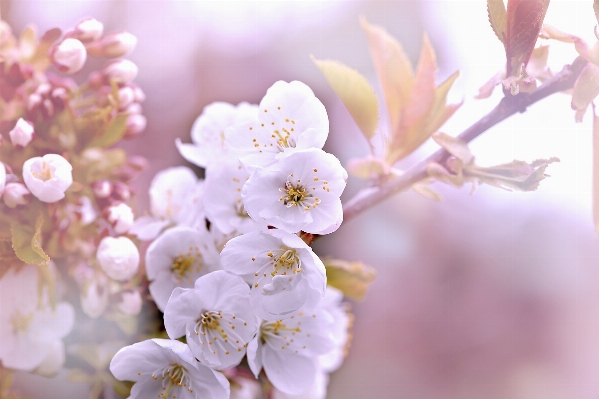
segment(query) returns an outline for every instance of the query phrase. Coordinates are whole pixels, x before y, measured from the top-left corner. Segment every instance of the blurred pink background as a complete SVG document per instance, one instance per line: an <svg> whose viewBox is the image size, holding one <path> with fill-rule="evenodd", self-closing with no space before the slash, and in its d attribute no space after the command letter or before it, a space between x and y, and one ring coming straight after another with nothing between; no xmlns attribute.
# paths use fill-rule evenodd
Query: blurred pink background
<svg viewBox="0 0 599 399"><path fill-rule="evenodd" d="M332 376L328 398L376 398L443 399L508 398L512 399L599 398L599 250L590 215L591 138L590 115L576 126L566 95L558 95L491 130L471 146L482 165L555 156L563 161L548 168L549 177L535 193L514 193L482 186L473 197L466 192L437 184L433 187L445 198L436 204L410 191L389 200L342 226L338 232L317 241L316 252L350 260L362 260L378 269L378 278L364 301L352 304L356 316L351 350L344 366ZM31 21L42 31L57 26L65 30L87 15L104 22L107 30L128 30L140 39L130 58L141 68L137 81L148 97L143 106L149 124L145 134L126 143L128 151L149 158L151 167L137 183L139 207L146 208L149 182L158 169L185 163L174 146L176 136L187 142L192 123L204 106L214 101L257 103L275 80L300 80L310 85L329 111L331 131L327 148L345 163L350 158L365 155L368 147L350 117L309 57L337 59L362 72L379 91L365 40L357 21L360 15L384 27L401 42L414 64L417 60L423 32L427 31L437 52L440 82L456 70L462 71L450 98L467 102L443 130L455 135L499 102L500 92L484 102L472 99L478 87L503 67L504 53L487 22L485 1L130 1L44 1L0 0L2 15L18 33ZM590 1L552 1L546 22L591 39L595 22ZM560 44L551 49L556 69L576 56L570 47ZM429 142L398 167L407 167L437 147ZM364 183L351 177L344 198L349 199ZM24 388L37 396L44 385L41 381Z"/></svg>

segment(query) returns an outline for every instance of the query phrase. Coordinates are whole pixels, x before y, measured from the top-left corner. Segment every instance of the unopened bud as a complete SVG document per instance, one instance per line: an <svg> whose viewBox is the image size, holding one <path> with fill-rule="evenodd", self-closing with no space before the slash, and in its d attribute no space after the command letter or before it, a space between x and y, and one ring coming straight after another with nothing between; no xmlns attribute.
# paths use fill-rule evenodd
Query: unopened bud
<svg viewBox="0 0 599 399"><path fill-rule="evenodd" d="M72 38L67 38L60 43L52 52L52 60L55 66L62 72L72 74L79 72L83 67L86 62L87 54L85 47L79 40Z"/></svg>
<svg viewBox="0 0 599 399"><path fill-rule="evenodd" d="M20 117L14 128L9 132L9 136L13 145L22 147L26 147L33 139L34 131L32 124Z"/></svg>
<svg viewBox="0 0 599 399"><path fill-rule="evenodd" d="M102 239L98 247L96 257L103 271L111 278L118 281L126 281L131 279L138 270L140 257L138 249L135 245L129 238L121 236L116 238L107 236Z"/></svg>
<svg viewBox="0 0 599 399"><path fill-rule="evenodd" d="M123 292L121 301L118 305L118 309L123 313L131 315L137 315L140 313L142 305L142 299L139 291L135 290L136 291Z"/></svg>
<svg viewBox="0 0 599 399"><path fill-rule="evenodd" d="M5 204L10 208L14 208L20 205L26 205L29 201L30 193L28 189L22 183L14 182L10 182L12 183L7 183L2 196Z"/></svg>
<svg viewBox="0 0 599 399"><path fill-rule="evenodd" d="M145 116L140 114L131 114L128 118L126 124L126 131L124 137L127 138L131 138L137 136L145 130L147 124L147 120Z"/></svg>
<svg viewBox="0 0 599 399"><path fill-rule="evenodd" d="M135 88L134 86L135 101L139 103L143 102L146 98L145 94L142 90L142 89L136 86Z"/></svg>
<svg viewBox="0 0 599 399"><path fill-rule="evenodd" d="M137 102L133 102L133 103L129 105L126 109L123 110L123 113L126 113L130 115L133 114L141 114L143 111L143 109L141 105Z"/></svg>
<svg viewBox="0 0 599 399"><path fill-rule="evenodd" d="M68 37L72 37L79 40L84 43L95 41L101 38L104 28L103 24L94 18L89 17L79 21L73 31L67 34Z"/></svg>
<svg viewBox="0 0 599 399"><path fill-rule="evenodd" d="M118 91L118 104L120 109L125 109L135 101L135 96L134 92L132 88L128 86L127 86L120 88Z"/></svg>
<svg viewBox="0 0 599 399"><path fill-rule="evenodd" d="M116 58L124 56L134 49L137 43L137 38L133 35L131 33L122 31L123 32L117 32L107 35L99 41L91 44L87 47L90 54L95 57Z"/></svg>
<svg viewBox="0 0 599 399"><path fill-rule="evenodd" d="M119 203L121 204L111 206L107 210L107 219L111 224L117 234L121 234L125 233L132 227L134 220L134 215L132 210L129 206L124 203Z"/></svg>
<svg viewBox="0 0 599 399"><path fill-rule="evenodd" d="M131 196L131 193L129 187L125 184L121 182L115 182L113 185L113 195L118 199L125 202L129 200Z"/></svg>
<svg viewBox="0 0 599 399"><path fill-rule="evenodd" d="M23 179L30 192L41 201L49 203L57 202L65 197L65 191L70 187L73 182L72 175L72 166L66 159L57 154L47 154L42 157L36 157L28 159L23 166Z"/></svg>
<svg viewBox="0 0 599 399"><path fill-rule="evenodd" d="M138 68L132 61L123 59L124 60L120 60L114 61L109 64L103 69L103 73L109 81L112 80L116 81L118 83L122 83L124 84L129 83L134 80L138 72Z"/></svg>
<svg viewBox="0 0 599 399"><path fill-rule="evenodd" d="M95 319L102 315L108 304L108 280L104 274L99 272L86 282L82 290L80 299L81 301L81 306L84 313L91 318Z"/></svg>
<svg viewBox="0 0 599 399"><path fill-rule="evenodd" d="M112 192L112 185L110 181L106 180L99 180L101 181L96 181L91 184L91 187L96 197L101 198L106 198L110 196Z"/></svg>
<svg viewBox="0 0 599 399"><path fill-rule="evenodd" d="M6 181L6 169L3 163L1 161L0 164L0 197L5 189Z"/></svg>

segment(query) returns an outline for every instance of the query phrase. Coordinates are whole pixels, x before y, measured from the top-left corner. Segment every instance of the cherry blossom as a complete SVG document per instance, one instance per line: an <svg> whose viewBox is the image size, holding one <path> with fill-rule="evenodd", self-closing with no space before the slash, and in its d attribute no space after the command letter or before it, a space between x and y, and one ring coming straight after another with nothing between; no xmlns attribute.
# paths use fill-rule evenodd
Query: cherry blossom
<svg viewBox="0 0 599 399"><path fill-rule="evenodd" d="M192 288L196 279L218 268L218 253L214 245L212 236L204 229L195 229L188 227L181 226L172 228L166 231L150 244L146 253L146 270L150 284L149 289L153 299L160 310L164 310L174 287Z"/></svg>
<svg viewBox="0 0 599 399"><path fill-rule="evenodd" d="M225 369L238 365L244 356L248 342L256 335L256 319L248 302L249 287L241 278L232 274L221 270L208 274L197 279L193 289L176 288L173 292L165 309L164 320L167 333L173 339L185 336L193 354L201 363L220 370Z"/></svg>
<svg viewBox="0 0 599 399"><path fill-rule="evenodd" d="M206 176L204 194L204 206L207 218L224 234L230 234L235 232L239 234L252 231L265 230L268 224L250 218L244 208L241 196L241 191L243 186L249 177L249 173L241 166L238 160L228 157L223 157L221 160L212 162L206 169Z"/></svg>
<svg viewBox="0 0 599 399"><path fill-rule="evenodd" d="M182 156L188 161L200 167L207 167L210 162L218 159L225 154L225 129L235 124L241 123L246 121L255 120L258 110L257 106L244 102L241 103L236 106L222 102L215 102L205 107L202 113L195 121L192 127L191 134L192 144L182 143L179 138L176 141L177 148Z"/></svg>
<svg viewBox="0 0 599 399"><path fill-rule="evenodd" d="M22 118L19 118L14 128L9 132L9 136L13 145L23 147L25 147L32 141L34 133L34 128L30 122L26 121Z"/></svg>
<svg viewBox="0 0 599 399"><path fill-rule="evenodd" d="M340 196L346 186L347 173L335 156L318 149L311 149L295 152L266 168L258 168L250 177L242 189L242 198L246 210L253 219L263 221L273 226L291 233L301 231L316 234L327 234L336 230L341 224L343 217L342 207Z"/></svg>
<svg viewBox="0 0 599 399"><path fill-rule="evenodd" d="M123 236L119 237L108 237L102 239L98 247L96 257L103 271L111 278L118 281L125 281L129 280L134 276L138 269L140 259L138 250L134 243L128 238Z"/></svg>
<svg viewBox="0 0 599 399"><path fill-rule="evenodd" d="M265 96L261 101L256 119L232 126L225 131L225 143L227 151L233 156L238 157L243 164L251 171L256 166L268 166L284 156L297 150L312 148L322 149L328 135L329 123L327 113L323 105L308 86L298 81L289 82L279 81L269 88Z"/></svg>
<svg viewBox="0 0 599 399"><path fill-rule="evenodd" d="M228 399L230 392L229 382L222 374L207 367L197 362L187 345L176 340L156 339L150 339L123 348L118 351L110 363L110 370L117 379L136 382L128 399L141 399L154 398L165 399L169 398L186 399Z"/></svg>
<svg viewBox="0 0 599 399"><path fill-rule="evenodd" d="M227 243L221 254L221 262L222 268L240 276L251 286L250 301L257 315L263 319L272 320L290 317L301 310L314 307L324 296L326 284L326 272L323 263L307 244L296 235L279 230L270 230L266 232L253 232L234 238Z"/></svg>
<svg viewBox="0 0 599 399"><path fill-rule="evenodd" d="M72 166L66 159L57 154L47 154L42 157L36 157L28 159L23 166L23 179L25 184L31 193L41 201L49 203L57 202L65 197L65 191L70 187L73 182L72 173Z"/></svg>
<svg viewBox="0 0 599 399"><path fill-rule="evenodd" d="M132 209L126 203L121 203L109 207L107 211L108 215L107 219L113 226L115 233L119 234L123 234L127 232L133 225L134 221L134 215Z"/></svg>
<svg viewBox="0 0 599 399"><path fill-rule="evenodd" d="M266 375L275 388L285 393L295 395L305 392L314 384L319 372L318 356L328 352L334 347L334 342L331 336L331 329L334 321L328 312L320 309L314 312L302 313L284 320L262 321L258 334L249 344L247 352L248 363L256 378L263 368Z"/></svg>
<svg viewBox="0 0 599 399"><path fill-rule="evenodd" d="M0 314L0 359L4 367L21 370L31 371L42 365L46 360L51 361L50 357L64 360L64 346L61 340L72 330L74 322L74 311L72 306L65 302L59 302L54 309L49 306L45 293L38 302L38 274L36 266L27 265L17 269L10 269L0 280L0 303L2 307ZM56 365L51 367L47 365L46 369L56 370Z"/></svg>

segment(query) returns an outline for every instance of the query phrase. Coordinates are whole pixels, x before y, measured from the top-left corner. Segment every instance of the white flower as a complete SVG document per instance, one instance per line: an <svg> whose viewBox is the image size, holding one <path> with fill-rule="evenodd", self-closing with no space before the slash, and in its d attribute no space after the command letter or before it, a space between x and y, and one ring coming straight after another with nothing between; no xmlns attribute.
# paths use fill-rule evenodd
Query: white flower
<svg viewBox="0 0 599 399"><path fill-rule="evenodd" d="M222 102L215 102L205 107L202 113L195 121L192 127L191 134L192 144L181 143L180 139L176 139L176 145L181 155L188 161L200 167L205 167L211 162L218 159L225 154L225 129L235 124L255 119L257 114L257 106L243 102L236 106Z"/></svg>
<svg viewBox="0 0 599 399"><path fill-rule="evenodd" d="M165 309L164 322L167 333L172 339L186 336L188 345L196 358L203 364L216 369L226 369L238 365L244 356L248 342L256 335L256 319L248 302L249 292L249 286L239 277L221 270L210 273L197 279L193 289L176 288L173 292Z"/></svg>
<svg viewBox="0 0 599 399"><path fill-rule="evenodd" d="M319 371L318 361L317 357L330 351L334 345L330 332L333 320L327 311L318 310L314 312L300 314L284 320L268 321L262 321L258 334L248 345L247 354L248 363L256 378L263 368L269 380L275 388L285 393L295 395L303 393L312 387Z"/></svg>
<svg viewBox="0 0 599 399"><path fill-rule="evenodd" d="M137 289L132 291L127 291L122 293L122 297L121 301L118 305L118 309L123 313L131 315L137 315L140 313L142 306L142 300L140 292Z"/></svg>
<svg viewBox="0 0 599 399"><path fill-rule="evenodd" d="M0 302L2 310L0 314L0 359L4 367L20 370L31 371L38 367L47 360L50 355L55 356L57 347L64 349L58 342L70 332L74 323L74 311L72 306L65 302L59 302L54 309L50 308L45 294L38 301L38 276L37 267L28 265L17 269L10 269L0 280Z"/></svg>
<svg viewBox="0 0 599 399"><path fill-rule="evenodd" d="M259 107L257 119L230 127L225 132L225 142L227 151L232 155L239 158L242 163L251 170L256 166L267 166L284 156L296 150L315 148L321 149L324 145L328 135L329 123L326 111L322 103L314 95L311 89L303 83L298 81L288 82L279 81L269 88Z"/></svg>
<svg viewBox="0 0 599 399"><path fill-rule="evenodd" d="M273 387L273 388L269 397L271 399L325 399L326 397L329 378L328 374L323 372L317 371L316 375L312 384L306 391L299 394L291 394L285 393Z"/></svg>
<svg viewBox="0 0 599 399"><path fill-rule="evenodd" d="M266 232L253 232L234 238L227 243L221 254L221 262L222 268L240 276L251 286L250 301L257 315L263 319L272 320L290 317L303 309L314 307L323 298L326 285L326 273L324 265L307 244L296 235L279 230L270 230Z"/></svg>
<svg viewBox="0 0 599 399"><path fill-rule="evenodd" d="M150 209L151 215L141 217L136 219L130 233L135 234L140 240L149 240L155 238L164 228L170 224L198 227L205 226L202 198L203 188L203 181L199 180L190 168L181 166L168 168L158 172L152 180L149 192L150 196Z"/></svg>
<svg viewBox="0 0 599 399"><path fill-rule="evenodd" d="M23 166L23 179L30 192L41 201L49 203L57 202L65 197L65 191L70 187L73 182L72 175L72 166L66 159L57 154L47 154L42 157L36 157L28 159Z"/></svg>
<svg viewBox="0 0 599 399"><path fill-rule="evenodd" d="M125 347L118 351L110 363L110 370L115 377L120 380L127 380L136 382L128 399L168 398L187 399L207 398L212 399L228 399L230 391L229 383L223 375L197 362L194 358L187 345L179 341L160 339L151 339Z"/></svg>
<svg viewBox="0 0 599 399"><path fill-rule="evenodd" d="M19 118L14 128L9 132L9 136L13 145L17 146L26 147L31 141L33 139L34 129L31 123L22 119L24 118Z"/></svg>
<svg viewBox="0 0 599 399"><path fill-rule="evenodd" d="M270 225L291 233L301 231L316 234L327 234L336 230L341 224L343 217L342 206L340 196L346 185L347 173L335 156L318 149L312 149L293 153L267 168L257 168L242 189L242 199L247 212L254 220L262 220Z"/></svg>
<svg viewBox="0 0 599 399"><path fill-rule="evenodd" d="M29 190L21 183L15 182L11 182L5 185L3 195L2 192L2 188L0 183L0 195L2 195L4 202L9 208L14 208L19 205L26 205L28 202L27 198L30 194Z"/></svg>
<svg viewBox="0 0 599 399"><path fill-rule="evenodd" d="M208 219L224 234L230 234L235 232L239 234L252 231L265 230L268 226L263 222L261 223L250 218L245 209L241 197L241 191L244 184L249 177L249 173L241 166L238 160L225 156L221 160L212 162L206 169L206 178L204 188L204 208Z"/></svg>
<svg viewBox="0 0 599 399"><path fill-rule="evenodd" d="M5 189L6 181L6 169L3 163L1 161L0 163L0 196L2 196Z"/></svg>
<svg viewBox="0 0 599 399"><path fill-rule="evenodd" d="M124 203L119 203L119 204L111 206L107 209L108 214L107 219L112 225L116 234L123 234L127 232L133 225L134 219L134 215L132 210L129 206Z"/></svg>
<svg viewBox="0 0 599 399"><path fill-rule="evenodd" d="M86 49L82 42L74 38L66 38L56 47L54 49L52 53L52 60L55 66L62 72L69 74L73 74L79 72L83 67L86 61L87 55Z"/></svg>
<svg viewBox="0 0 599 399"><path fill-rule="evenodd" d="M98 247L96 257L103 271L111 278L118 281L125 281L129 280L134 276L138 269L140 259L138 250L134 243L127 237L113 237L107 236L102 239Z"/></svg>
<svg viewBox="0 0 599 399"><path fill-rule="evenodd" d="M176 287L191 288L197 278L214 270L218 265L218 255L211 236L205 229L196 229L182 226L172 228L166 231L150 244L146 253L146 271L150 282L149 290L158 308L163 311L174 288Z"/></svg>

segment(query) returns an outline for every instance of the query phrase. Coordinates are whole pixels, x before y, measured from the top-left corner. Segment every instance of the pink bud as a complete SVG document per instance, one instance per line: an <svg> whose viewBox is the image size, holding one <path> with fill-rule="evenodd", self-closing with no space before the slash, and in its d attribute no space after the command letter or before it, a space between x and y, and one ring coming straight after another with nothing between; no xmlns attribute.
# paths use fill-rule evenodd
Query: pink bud
<svg viewBox="0 0 599 399"><path fill-rule="evenodd" d="M129 83L134 80L138 72L138 68L132 61L123 59L124 60L120 60L114 61L107 65L103 70L103 74L110 80L114 80L118 83L122 83L124 84Z"/></svg>
<svg viewBox="0 0 599 399"><path fill-rule="evenodd" d="M91 184L91 187L96 197L101 198L106 198L110 196L112 192L112 185L110 181L106 180L99 180L101 181L96 181Z"/></svg>
<svg viewBox="0 0 599 399"><path fill-rule="evenodd" d="M145 130L147 123L146 117L140 114L131 114L128 118L126 124L126 131L124 137L127 138L131 138L137 136Z"/></svg>
<svg viewBox="0 0 599 399"><path fill-rule="evenodd" d="M144 111L143 110L140 104L136 102L131 103L126 109L123 110L123 113L126 113L130 115L135 114L140 114Z"/></svg>
<svg viewBox="0 0 599 399"><path fill-rule="evenodd" d="M137 38L133 35L131 33L122 31L123 32L118 32L112 33L106 36L100 41L89 46L90 54L107 58L115 58L124 56L134 49L137 43Z"/></svg>
<svg viewBox="0 0 599 399"><path fill-rule="evenodd" d="M87 55L85 47L79 40L72 38L67 38L61 43L53 49L51 58L55 66L62 72L72 74L79 72L85 63Z"/></svg>
<svg viewBox="0 0 599 399"><path fill-rule="evenodd" d="M138 87L134 87L135 101L140 103L144 101L145 101L146 97L144 92Z"/></svg>
<svg viewBox="0 0 599 399"><path fill-rule="evenodd" d="M121 182L115 182L113 185L113 194L116 199L118 199L122 201L127 201L131 198L131 193L129 187L125 184Z"/></svg>
<svg viewBox="0 0 599 399"><path fill-rule="evenodd" d="M9 132L9 136L13 145L16 146L25 147L32 141L34 133L34 128L30 122L26 121L22 118L19 118L14 128Z"/></svg>
<svg viewBox="0 0 599 399"><path fill-rule="evenodd" d="M107 215L106 219L110 222L114 229L117 234L123 234L127 232L132 226L134 221L134 215L132 209L127 205L123 203L119 203L110 207L106 211Z"/></svg>
<svg viewBox="0 0 599 399"><path fill-rule="evenodd" d="M67 37L72 37L81 41L85 43L97 40L101 38L104 29L103 24L94 18L88 17L80 20L72 32L68 32Z"/></svg>
<svg viewBox="0 0 599 399"><path fill-rule="evenodd" d="M119 107L120 109L124 109L130 105L131 104L132 104L135 99L135 95L133 90L130 86L126 86L121 88L118 90L118 97Z"/></svg>
<svg viewBox="0 0 599 399"><path fill-rule="evenodd" d="M132 315L136 315L140 313L142 305L142 299L139 291L135 290L135 291L122 292L122 300L118 305L118 309L122 312L126 314Z"/></svg>
<svg viewBox="0 0 599 399"><path fill-rule="evenodd" d="M12 182L7 184L6 185L3 195L3 199L6 205L10 208L14 208L20 205L27 205L30 199L30 193L24 184L16 182Z"/></svg>

